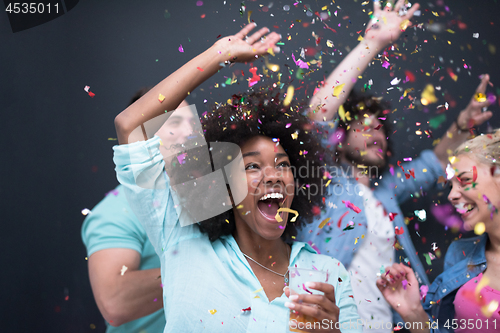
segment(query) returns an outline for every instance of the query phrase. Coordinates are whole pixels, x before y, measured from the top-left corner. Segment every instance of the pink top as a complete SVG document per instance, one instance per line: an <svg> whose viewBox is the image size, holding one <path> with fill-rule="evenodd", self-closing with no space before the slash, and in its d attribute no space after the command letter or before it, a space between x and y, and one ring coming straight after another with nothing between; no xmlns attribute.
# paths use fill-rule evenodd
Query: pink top
<svg viewBox="0 0 500 333"><path fill-rule="evenodd" d="M481 309L486 309L491 301L496 301L498 306L500 299L500 292L487 286L481 289L479 297L475 295L477 285L482 278L482 274L470 280L459 289L455 297L454 303L455 311L455 316L456 322L450 322L448 327L454 328L456 333L468 332L473 333L481 332L488 333L496 333L500 332L500 307L495 308L491 317L485 316ZM445 324L439 323L440 326Z"/></svg>

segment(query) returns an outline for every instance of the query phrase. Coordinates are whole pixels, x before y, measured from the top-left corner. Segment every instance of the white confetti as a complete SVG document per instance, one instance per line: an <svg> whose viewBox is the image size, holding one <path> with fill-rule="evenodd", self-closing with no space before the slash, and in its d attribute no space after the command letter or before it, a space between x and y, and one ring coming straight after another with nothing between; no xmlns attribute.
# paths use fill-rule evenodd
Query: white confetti
<svg viewBox="0 0 500 333"><path fill-rule="evenodd" d="M81 214L85 216L91 213L91 211L89 209L85 208L83 210L82 208Z"/></svg>

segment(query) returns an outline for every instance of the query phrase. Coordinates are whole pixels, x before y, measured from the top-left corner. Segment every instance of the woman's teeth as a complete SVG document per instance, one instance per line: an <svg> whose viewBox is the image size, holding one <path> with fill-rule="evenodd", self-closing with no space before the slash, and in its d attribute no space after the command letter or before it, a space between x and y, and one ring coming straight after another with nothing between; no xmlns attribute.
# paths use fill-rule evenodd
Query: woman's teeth
<svg viewBox="0 0 500 333"><path fill-rule="evenodd" d="M270 193L263 196L259 199L259 201L263 201L269 199L283 199L283 195L280 193Z"/></svg>
<svg viewBox="0 0 500 333"><path fill-rule="evenodd" d="M472 204L460 203L455 205L456 210L461 214L467 213L471 211L474 207Z"/></svg>

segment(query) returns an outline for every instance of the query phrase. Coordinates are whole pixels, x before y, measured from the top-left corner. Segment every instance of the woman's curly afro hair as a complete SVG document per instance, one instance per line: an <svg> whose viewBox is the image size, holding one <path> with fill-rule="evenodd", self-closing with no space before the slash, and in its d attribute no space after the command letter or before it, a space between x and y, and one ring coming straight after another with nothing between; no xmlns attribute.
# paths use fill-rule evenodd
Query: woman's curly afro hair
<svg viewBox="0 0 500 333"><path fill-rule="evenodd" d="M306 106L292 103L287 106L283 105L283 95L278 91L264 89L259 91L241 95L233 95L226 105L218 104L210 111L202 114L201 121L206 142L230 142L240 146L250 139L256 136L264 136L275 139L284 149L288 156L293 170L302 170L294 173L296 186L294 199L290 208L299 212L299 217L295 223L288 223L281 238L289 241L292 236L296 235L296 228L311 222L324 206L322 195L311 195L311 188L315 189L315 194L321 192L327 180L322 170L326 170L324 160L325 153L315 135L313 127L307 117L301 114ZM199 223L200 230L208 235L210 240L213 241L224 235L232 234L235 229L234 210L229 210L224 213ZM209 197L203 205L210 205Z"/></svg>

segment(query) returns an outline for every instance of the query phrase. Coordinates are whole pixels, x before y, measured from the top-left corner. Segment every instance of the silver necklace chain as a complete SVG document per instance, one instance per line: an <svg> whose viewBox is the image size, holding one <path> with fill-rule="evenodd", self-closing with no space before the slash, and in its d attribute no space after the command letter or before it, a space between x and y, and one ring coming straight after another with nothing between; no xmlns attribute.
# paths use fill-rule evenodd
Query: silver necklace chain
<svg viewBox="0 0 500 333"><path fill-rule="evenodd" d="M281 274L266 267L261 264L249 256L242 252L243 255L248 259L252 261L261 267L271 272L284 278L284 282L287 283L288 283L288 278L285 276L288 274L289 270L288 267L285 273L286 274ZM290 260L290 256L288 247L287 246L288 261Z"/></svg>

